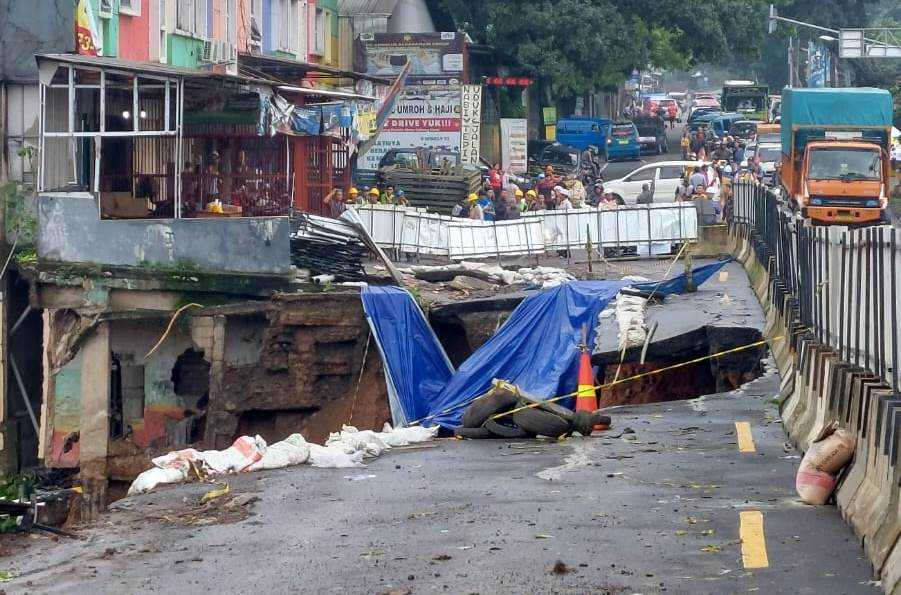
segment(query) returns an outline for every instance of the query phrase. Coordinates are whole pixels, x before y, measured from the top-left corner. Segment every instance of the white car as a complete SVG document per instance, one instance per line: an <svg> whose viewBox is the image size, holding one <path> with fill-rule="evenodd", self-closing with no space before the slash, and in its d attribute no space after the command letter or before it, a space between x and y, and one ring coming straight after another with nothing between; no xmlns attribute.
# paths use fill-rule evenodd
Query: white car
<svg viewBox="0 0 901 595"><path fill-rule="evenodd" d="M762 175L766 178L772 178L775 173L777 165L781 160L781 143L760 143L757 147L756 152L756 156L760 163Z"/></svg>
<svg viewBox="0 0 901 595"><path fill-rule="evenodd" d="M654 188L654 201L660 203L674 202L675 192L680 182L686 167L693 168L698 165L708 169L708 178L714 181L708 188L708 194L712 194L714 198L718 198L720 191L720 185L718 179L709 163L698 161L661 161L641 166L622 178L605 182L604 189L613 193L622 202L626 204L634 204L642 189L643 184L648 184Z"/></svg>

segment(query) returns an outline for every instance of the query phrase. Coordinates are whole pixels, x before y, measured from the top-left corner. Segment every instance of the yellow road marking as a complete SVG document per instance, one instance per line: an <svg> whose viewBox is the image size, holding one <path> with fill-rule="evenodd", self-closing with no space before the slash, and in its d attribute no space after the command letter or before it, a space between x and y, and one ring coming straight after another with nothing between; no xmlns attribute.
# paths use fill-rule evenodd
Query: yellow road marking
<svg viewBox="0 0 901 595"><path fill-rule="evenodd" d="M751 453L756 452L756 449L749 422L735 422L736 433L739 451L743 453Z"/></svg>
<svg viewBox="0 0 901 595"><path fill-rule="evenodd" d="M759 511L741 511L740 516L740 534L742 558L744 569L768 568L769 564L766 547L763 523L763 514Z"/></svg>

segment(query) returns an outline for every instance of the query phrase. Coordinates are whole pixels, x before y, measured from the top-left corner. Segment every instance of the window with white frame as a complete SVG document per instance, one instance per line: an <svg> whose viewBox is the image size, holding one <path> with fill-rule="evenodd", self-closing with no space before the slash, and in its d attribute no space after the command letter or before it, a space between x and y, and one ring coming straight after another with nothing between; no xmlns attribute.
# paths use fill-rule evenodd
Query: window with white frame
<svg viewBox="0 0 901 595"><path fill-rule="evenodd" d="M273 44L276 50L292 53L297 53L298 49L297 39L298 15L298 0L272 0L272 31L274 39Z"/></svg>
<svg viewBox="0 0 901 595"><path fill-rule="evenodd" d="M178 33L202 39L207 38L207 12L208 0L176 0L176 30Z"/></svg>
<svg viewBox="0 0 901 595"><path fill-rule="evenodd" d="M250 5L251 9L250 26L250 43L251 47L259 49L262 45L263 18L262 11L262 0L251 0Z"/></svg>
<svg viewBox="0 0 901 595"><path fill-rule="evenodd" d="M313 32L313 42L312 53L313 53L319 56L324 56L325 44L326 22L325 16L327 15L321 7L316 7Z"/></svg>
<svg viewBox="0 0 901 595"><path fill-rule="evenodd" d="M158 8L159 14L158 18L159 22L159 61L162 63L167 63L168 59L168 52L167 43L168 39L167 12L167 0L158 0Z"/></svg>
<svg viewBox="0 0 901 595"><path fill-rule="evenodd" d="M133 16L141 16L141 0L120 0L120 13Z"/></svg>

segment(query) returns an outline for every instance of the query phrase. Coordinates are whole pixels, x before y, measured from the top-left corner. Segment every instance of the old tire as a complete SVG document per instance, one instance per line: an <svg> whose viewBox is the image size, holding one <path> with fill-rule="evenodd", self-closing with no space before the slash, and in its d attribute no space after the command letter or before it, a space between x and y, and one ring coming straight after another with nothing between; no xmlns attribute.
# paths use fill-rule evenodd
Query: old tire
<svg viewBox="0 0 901 595"><path fill-rule="evenodd" d="M489 430L483 427L475 428L458 427L454 431L454 437L466 439L493 439L498 437Z"/></svg>
<svg viewBox="0 0 901 595"><path fill-rule="evenodd" d="M541 435L556 438L565 434L569 431L570 425L567 421L557 415L538 408L529 408L510 414L515 424L530 434Z"/></svg>
<svg viewBox="0 0 901 595"><path fill-rule="evenodd" d="M511 425L505 425L495 420L490 419L484 423L483 428L489 431L499 437L504 438L520 438L527 437L528 433L520 427Z"/></svg>
<svg viewBox="0 0 901 595"><path fill-rule="evenodd" d="M467 407L462 417L462 425L466 428L480 428L492 415L511 408L517 403L517 398L513 395L507 392L501 391L496 391L479 398Z"/></svg>

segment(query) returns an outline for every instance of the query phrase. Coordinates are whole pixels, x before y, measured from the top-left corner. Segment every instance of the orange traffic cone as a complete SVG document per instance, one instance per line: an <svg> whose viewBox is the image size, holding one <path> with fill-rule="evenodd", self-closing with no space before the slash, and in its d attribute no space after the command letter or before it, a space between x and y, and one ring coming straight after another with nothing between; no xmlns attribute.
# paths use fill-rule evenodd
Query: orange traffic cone
<svg viewBox="0 0 901 595"><path fill-rule="evenodd" d="M578 375L578 386L575 411L585 411L593 413L598 409L598 402L595 387L595 381L590 358L587 347L584 344L580 346L580 355ZM594 430L599 431L609 429L609 424L598 424L594 426Z"/></svg>
<svg viewBox="0 0 901 595"><path fill-rule="evenodd" d="M597 396L594 387L594 379L590 356L586 347L582 346L580 356L578 374L578 389L575 410L593 412L598 408Z"/></svg>

